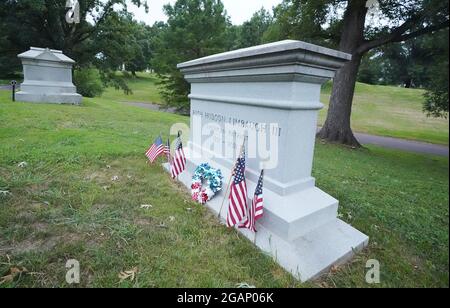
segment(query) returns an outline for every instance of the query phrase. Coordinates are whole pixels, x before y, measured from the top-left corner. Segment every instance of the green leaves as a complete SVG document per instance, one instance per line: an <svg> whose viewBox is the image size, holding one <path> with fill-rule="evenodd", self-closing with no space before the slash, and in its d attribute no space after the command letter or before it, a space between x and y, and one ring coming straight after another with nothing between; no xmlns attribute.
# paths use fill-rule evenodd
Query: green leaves
<svg viewBox="0 0 450 308"><path fill-rule="evenodd" d="M163 89L162 94L167 106L176 107L180 111L188 110L189 106L187 95L189 91L189 86L175 66L179 63L221 52L226 50L227 42L227 35L228 19L221 0L179 0L173 5L169 4L163 7L168 19L167 27L161 28L157 41L155 54L152 62L152 66L161 76Z"/></svg>

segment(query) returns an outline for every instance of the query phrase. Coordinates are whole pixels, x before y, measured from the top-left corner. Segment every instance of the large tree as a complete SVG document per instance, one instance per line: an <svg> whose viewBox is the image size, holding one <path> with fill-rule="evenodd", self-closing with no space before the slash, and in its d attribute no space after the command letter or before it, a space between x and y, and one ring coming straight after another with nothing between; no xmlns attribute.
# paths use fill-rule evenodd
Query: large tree
<svg viewBox="0 0 450 308"><path fill-rule="evenodd" d="M273 19L272 15L268 11L262 8L254 14L251 19L245 22L240 26L238 28L237 48L242 48L254 46L262 44L264 41L264 35L270 26L272 25Z"/></svg>
<svg viewBox="0 0 450 308"><path fill-rule="evenodd" d="M278 23L278 30L283 37L287 37L305 40L337 48L352 55L352 60L336 73L334 80L330 104L326 121L318 136L327 140L355 146L360 146L351 129L351 114L354 91L358 73L363 57L372 50L392 43L406 41L427 34L433 33L449 26L448 0L320 0L284 0L274 13ZM368 11L372 5L376 5L376 10Z"/></svg>
<svg viewBox="0 0 450 308"><path fill-rule="evenodd" d="M149 68L152 56L153 50L152 37L156 36L157 34L154 27L147 26L143 23L131 22L132 32L131 41L133 45L133 52L130 56L125 63L126 70L130 72L135 76L136 72L143 71Z"/></svg>
<svg viewBox="0 0 450 308"><path fill-rule="evenodd" d="M154 68L160 75L162 79L163 90L162 93L167 105L174 107L181 111L185 111L189 109L189 104L187 98L189 91L189 84L185 81L183 76L177 68L177 64L186 61L191 60L224 51L228 45L227 40L229 36L228 28L230 24L224 8L223 3L219 0L179 0L173 5L168 4L164 6L165 13L168 17L167 27L162 28L152 63Z"/></svg>
<svg viewBox="0 0 450 308"><path fill-rule="evenodd" d="M14 59L18 53L28 50L30 46L45 47L62 50L68 55L76 60L80 66L95 64L101 69L112 68L105 62L101 63L97 61L103 56L111 58L111 54L115 51L117 59L119 54L129 55L130 46L129 41L131 28L130 17L126 6L130 3L147 8L147 0L78 0L80 11L80 23L70 23L66 22L67 0L9 0L0 2L0 42L5 42L0 45L0 56L4 59L8 57ZM8 66L8 69L14 71L14 67ZM109 72L104 73L109 75L114 76ZM113 49L114 44L119 48Z"/></svg>
<svg viewBox="0 0 450 308"><path fill-rule="evenodd" d="M428 91L425 95L424 111L430 116L447 118L449 111L449 44L448 46L449 38L449 31L446 29L438 33L434 39L429 42L429 48L433 49L435 53L432 57L434 60L428 68L430 78L429 83L427 86Z"/></svg>

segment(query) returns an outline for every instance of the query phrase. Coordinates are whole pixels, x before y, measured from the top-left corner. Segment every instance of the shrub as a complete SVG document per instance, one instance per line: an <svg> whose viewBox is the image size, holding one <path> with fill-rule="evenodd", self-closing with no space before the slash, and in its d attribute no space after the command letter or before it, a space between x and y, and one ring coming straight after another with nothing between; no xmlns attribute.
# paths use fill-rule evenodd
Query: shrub
<svg viewBox="0 0 450 308"><path fill-rule="evenodd" d="M83 68L75 70L74 75L74 83L77 88L77 92L83 96L93 98L91 97L101 96L104 91L104 85L101 79L100 73L97 69L91 68Z"/></svg>

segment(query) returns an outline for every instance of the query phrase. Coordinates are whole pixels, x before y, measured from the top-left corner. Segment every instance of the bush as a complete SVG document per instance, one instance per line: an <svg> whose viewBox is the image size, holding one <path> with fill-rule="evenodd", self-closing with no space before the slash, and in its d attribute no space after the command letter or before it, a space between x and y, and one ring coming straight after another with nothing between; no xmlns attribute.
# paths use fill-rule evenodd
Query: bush
<svg viewBox="0 0 450 308"><path fill-rule="evenodd" d="M104 91L104 85L101 79L100 73L97 69L91 68L83 68L75 70L74 75L74 83L77 88L77 92L83 96L93 98L91 97L101 96Z"/></svg>
<svg viewBox="0 0 450 308"><path fill-rule="evenodd" d="M430 84L427 88L427 92L425 93L425 97L424 110L428 116L437 117L447 118L449 111L449 65L447 59L446 63L440 62L434 66L431 70L433 73ZM448 52L447 55L448 58Z"/></svg>

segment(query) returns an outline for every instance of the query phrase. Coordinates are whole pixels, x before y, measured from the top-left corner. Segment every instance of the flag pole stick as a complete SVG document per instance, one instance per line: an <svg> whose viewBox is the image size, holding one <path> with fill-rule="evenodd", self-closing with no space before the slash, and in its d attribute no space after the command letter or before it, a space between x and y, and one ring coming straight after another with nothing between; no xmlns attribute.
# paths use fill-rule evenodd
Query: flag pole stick
<svg viewBox="0 0 450 308"><path fill-rule="evenodd" d="M221 217L221 212L223 208L224 204L230 189L232 180L233 178L233 171L232 171L230 176L226 192L225 191L225 196L224 196L218 215L219 220Z"/></svg>
<svg viewBox="0 0 450 308"><path fill-rule="evenodd" d="M230 178L229 180L227 189L223 200L219 211L218 217L220 220L221 216L221 212L223 208L225 201L228 197L226 196L228 196L231 185L232 180L234 175L234 171L236 167L236 164L233 168L232 172L231 170ZM245 143L245 137L243 143L241 147L239 156L242 155L244 149Z"/></svg>

